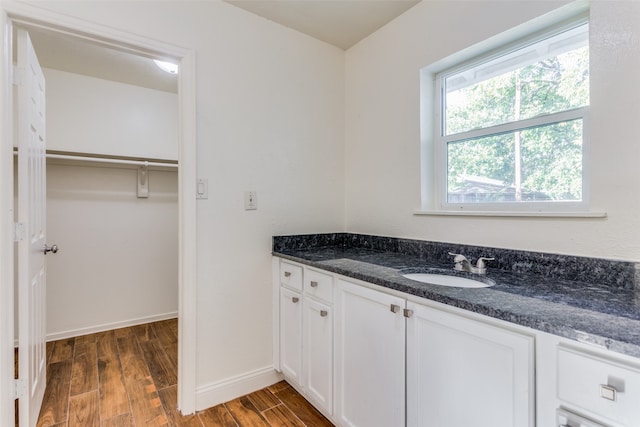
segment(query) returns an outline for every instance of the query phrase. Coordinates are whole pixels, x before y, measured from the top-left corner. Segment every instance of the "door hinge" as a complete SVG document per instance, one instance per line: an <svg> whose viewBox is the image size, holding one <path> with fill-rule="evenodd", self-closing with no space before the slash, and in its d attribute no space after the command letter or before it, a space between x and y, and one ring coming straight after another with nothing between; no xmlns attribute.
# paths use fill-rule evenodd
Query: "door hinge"
<svg viewBox="0 0 640 427"><path fill-rule="evenodd" d="M17 379L13 380L13 399L19 399L25 396L26 394L26 382L22 379Z"/></svg>
<svg viewBox="0 0 640 427"><path fill-rule="evenodd" d="M16 66L14 66L13 69L13 85L18 86L22 85L24 78L25 73L24 72L24 68Z"/></svg>
<svg viewBox="0 0 640 427"><path fill-rule="evenodd" d="M24 223L17 222L15 223L14 224L14 242L20 242L20 241L24 240L25 234L25 228Z"/></svg>

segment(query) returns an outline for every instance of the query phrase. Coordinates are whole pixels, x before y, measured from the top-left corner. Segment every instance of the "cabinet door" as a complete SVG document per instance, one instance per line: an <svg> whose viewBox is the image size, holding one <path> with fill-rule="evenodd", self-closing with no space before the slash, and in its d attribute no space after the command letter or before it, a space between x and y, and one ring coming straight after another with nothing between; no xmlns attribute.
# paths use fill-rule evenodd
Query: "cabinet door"
<svg viewBox="0 0 640 427"><path fill-rule="evenodd" d="M406 300L341 280L338 283L338 295L336 303L336 418L341 425L359 427L390 427L403 426L405 422L405 319L403 312Z"/></svg>
<svg viewBox="0 0 640 427"><path fill-rule="evenodd" d="M301 294L283 287L280 290L280 363L282 371L289 380L293 381L297 384L301 384L302 344L302 301Z"/></svg>
<svg viewBox="0 0 640 427"><path fill-rule="evenodd" d="M408 308L414 311L407 323L407 426L412 427L436 426L441 427L521 427L534 425L534 377L533 338L462 316L408 302Z"/></svg>
<svg viewBox="0 0 640 427"><path fill-rule="evenodd" d="M304 377L303 386L311 399L328 413L332 415L333 403L333 316L332 309L328 306L306 297L303 304L303 367Z"/></svg>

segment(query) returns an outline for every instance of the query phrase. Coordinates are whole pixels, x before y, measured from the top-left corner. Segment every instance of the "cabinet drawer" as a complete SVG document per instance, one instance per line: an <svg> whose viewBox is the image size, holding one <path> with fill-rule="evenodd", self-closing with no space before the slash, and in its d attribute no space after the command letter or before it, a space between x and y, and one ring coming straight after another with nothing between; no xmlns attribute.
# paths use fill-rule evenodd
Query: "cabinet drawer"
<svg viewBox="0 0 640 427"><path fill-rule="evenodd" d="M280 268L280 279L281 285L300 291L302 291L302 267L297 265L292 264L287 262L281 261Z"/></svg>
<svg viewBox="0 0 640 427"><path fill-rule="evenodd" d="M558 347L558 398L567 403L581 409L579 411L627 426L640 426L640 370L636 367L630 366L568 348Z"/></svg>
<svg viewBox="0 0 640 427"><path fill-rule="evenodd" d="M304 280L304 292L305 294L325 301L331 304L333 303L333 276L309 269L305 269Z"/></svg>

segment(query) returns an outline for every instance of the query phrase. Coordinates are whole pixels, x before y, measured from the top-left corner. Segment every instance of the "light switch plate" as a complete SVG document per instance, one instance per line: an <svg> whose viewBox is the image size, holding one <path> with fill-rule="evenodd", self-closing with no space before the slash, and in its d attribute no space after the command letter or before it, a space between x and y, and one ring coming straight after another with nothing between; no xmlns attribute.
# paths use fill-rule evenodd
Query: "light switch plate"
<svg viewBox="0 0 640 427"><path fill-rule="evenodd" d="M245 210L257 210L257 192L255 191L245 191L244 199L245 205Z"/></svg>
<svg viewBox="0 0 640 427"><path fill-rule="evenodd" d="M202 179L202 178L197 180L197 184L196 197L198 199L208 199L208 179Z"/></svg>

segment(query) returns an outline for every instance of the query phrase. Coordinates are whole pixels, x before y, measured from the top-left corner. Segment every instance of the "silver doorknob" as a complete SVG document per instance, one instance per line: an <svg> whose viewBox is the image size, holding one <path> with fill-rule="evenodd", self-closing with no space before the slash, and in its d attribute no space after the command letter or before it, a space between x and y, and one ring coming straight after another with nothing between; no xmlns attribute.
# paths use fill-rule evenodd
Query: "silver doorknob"
<svg viewBox="0 0 640 427"><path fill-rule="evenodd" d="M48 252L53 252L51 253L56 254L58 251L58 246L56 245L48 246L45 244L44 248L44 252L45 256Z"/></svg>

